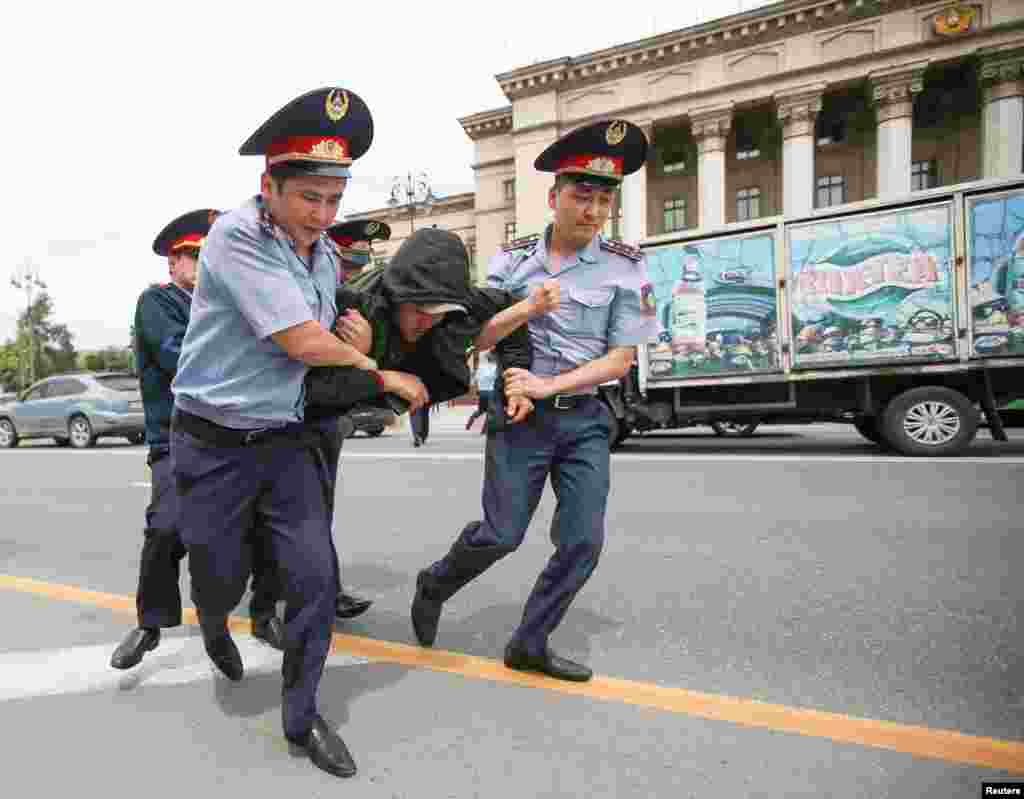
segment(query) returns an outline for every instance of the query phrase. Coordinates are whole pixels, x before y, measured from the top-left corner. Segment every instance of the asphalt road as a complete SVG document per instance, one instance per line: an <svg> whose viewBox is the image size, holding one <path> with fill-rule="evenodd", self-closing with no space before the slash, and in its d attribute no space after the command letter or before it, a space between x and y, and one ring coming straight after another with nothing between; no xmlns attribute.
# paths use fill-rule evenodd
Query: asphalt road
<svg viewBox="0 0 1024 799"><path fill-rule="evenodd" d="M722 440L703 430L633 439L614 457L607 544L599 567L551 641L556 650L591 663L599 677L579 691L541 678L524 679L500 666L501 651L551 546L546 533L555 505L547 492L523 547L447 603L435 651L416 648L407 614L416 571L443 554L460 527L478 514L483 437L463 431L464 410L444 410L425 448L414 450L406 432L346 442L335 532L347 585L376 599L367 615L337 628L339 635L321 687L321 711L344 735L361 769L356 778L341 782L316 770L280 737L280 655L239 632L248 675L239 685L212 674L195 627L181 627L131 673L108 668L111 649L130 626L148 478L144 450L112 439L85 453L38 444L0 453L0 714L5 734L0 763L5 794L195 795L414 797L810 797L967 797L980 795L982 780L1024 780L1024 550L1019 493L1024 477L1024 435L997 446L983 432L967 457L944 461L890 458L840 427L766 428L751 440Z"/></svg>

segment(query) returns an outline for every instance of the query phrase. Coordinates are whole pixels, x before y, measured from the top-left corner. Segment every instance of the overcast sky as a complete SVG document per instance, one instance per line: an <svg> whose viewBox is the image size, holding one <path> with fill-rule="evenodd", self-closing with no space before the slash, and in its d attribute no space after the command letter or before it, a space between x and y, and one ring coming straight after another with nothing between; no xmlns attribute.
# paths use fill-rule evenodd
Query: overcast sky
<svg viewBox="0 0 1024 799"><path fill-rule="evenodd" d="M14 319L26 297L8 284L11 273L29 257L38 266L54 300L57 320L69 324L79 349L126 344L137 295L147 284L166 278L166 262L151 253L151 240L172 217L199 207L234 208L257 190L262 159L238 157L238 147L267 117L292 98L316 87L336 85L354 90L368 103L375 120L375 138L369 153L357 161L339 216L385 205L394 174L426 169L438 195L472 190L472 146L456 118L508 104L493 75L542 60L578 55L766 4L760 0L720 0L714 3L582 4L519 0L515 3L451 2L362 4L351 19L344 3L245 3L183 0L171 3L18 3L5 13L5 34L0 56L4 126L3 234L0 238L0 342L14 335Z"/></svg>

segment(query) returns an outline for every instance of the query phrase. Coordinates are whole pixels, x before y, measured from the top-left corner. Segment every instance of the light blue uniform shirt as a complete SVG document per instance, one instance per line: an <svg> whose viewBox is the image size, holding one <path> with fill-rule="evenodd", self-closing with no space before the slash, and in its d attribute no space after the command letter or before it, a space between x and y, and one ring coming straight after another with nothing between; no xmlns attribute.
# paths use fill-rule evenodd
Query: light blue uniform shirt
<svg viewBox="0 0 1024 799"><path fill-rule="evenodd" d="M658 329L652 293L643 259L635 260L605 248L599 235L571 258L562 261L558 272L549 272L547 243L550 233L550 226L540 239L521 248L498 253L489 264L488 285L512 292L519 298L525 298L533 286L550 279L559 280L561 301L557 310L530 320L528 326L533 352L532 373L540 375L556 375L576 368L605 355L611 347L636 346L657 335Z"/></svg>
<svg viewBox="0 0 1024 799"><path fill-rule="evenodd" d="M493 391L497 380L497 365L492 361L481 361L477 371L477 383L479 391Z"/></svg>
<svg viewBox="0 0 1024 799"><path fill-rule="evenodd" d="M261 199L257 196L240 208L218 217L201 250L191 312L172 389L177 407L221 425L238 429L255 429L289 424L303 419L303 385L308 366L291 358L269 336L312 319L330 330L336 316L337 268L325 237L314 246L309 267L298 257L288 236L264 212Z"/></svg>

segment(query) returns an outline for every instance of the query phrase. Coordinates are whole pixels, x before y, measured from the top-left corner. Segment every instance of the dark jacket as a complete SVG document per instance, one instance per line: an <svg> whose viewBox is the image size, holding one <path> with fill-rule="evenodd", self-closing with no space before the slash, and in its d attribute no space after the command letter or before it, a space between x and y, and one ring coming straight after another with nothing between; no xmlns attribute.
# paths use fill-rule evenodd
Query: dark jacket
<svg viewBox="0 0 1024 799"><path fill-rule="evenodd" d="M191 306L191 294L171 283L152 286L143 291L138 300L134 320L134 351L136 370L139 376L145 419L145 439L151 449L169 449L169 430L174 401L170 386L176 372L183 338L188 324Z"/></svg>
<svg viewBox="0 0 1024 799"><path fill-rule="evenodd" d="M381 368L413 373L423 381L434 404L467 394L472 379L467 360L467 350L488 320L517 301L506 291L471 286L468 255L459 237L444 230L429 228L417 231L404 242L387 266L362 275L336 292L339 312L356 307L369 321L373 331L371 355ZM352 367L316 367L309 370L306 382L307 415L314 416L332 410L339 413L361 403L383 404L384 395L372 373ZM455 303L466 307L466 313L448 312L442 321L425 334L411 351L403 351L394 317L398 305L405 302L418 304ZM533 358L527 327L523 325L496 346L500 369L515 367L529 369ZM391 396L389 406L401 411Z"/></svg>

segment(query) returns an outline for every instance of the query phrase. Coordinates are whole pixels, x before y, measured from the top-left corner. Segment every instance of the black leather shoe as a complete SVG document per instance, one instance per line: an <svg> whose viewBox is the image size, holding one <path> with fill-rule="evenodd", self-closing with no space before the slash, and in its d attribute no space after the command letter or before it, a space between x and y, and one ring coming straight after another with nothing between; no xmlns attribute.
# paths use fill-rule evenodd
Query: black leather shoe
<svg viewBox="0 0 1024 799"><path fill-rule="evenodd" d="M252 618L252 635L256 638L262 640L277 650L284 651L284 633L282 621L274 614Z"/></svg>
<svg viewBox="0 0 1024 799"><path fill-rule="evenodd" d="M543 655L532 656L510 644L505 648L504 663L508 668L520 671L531 671L538 672L557 679L578 682L585 682L590 680L592 676L592 670L586 666L558 656L546 649Z"/></svg>
<svg viewBox="0 0 1024 799"><path fill-rule="evenodd" d="M160 641L160 628L153 628L139 627L129 633L115 650L111 658L110 665L114 668L123 670L132 668L141 662L145 653L156 648Z"/></svg>
<svg viewBox="0 0 1024 799"><path fill-rule="evenodd" d="M341 619L349 619L357 617L367 611L373 603L371 600L348 593L343 589L338 593L336 601L336 616Z"/></svg>
<svg viewBox="0 0 1024 799"><path fill-rule="evenodd" d="M411 608L411 619L415 635L420 644L424 646L432 646L436 638L439 621L444 601L430 599L425 594L425 582L430 579L429 574L425 571L421 571L417 577L417 588Z"/></svg>
<svg viewBox="0 0 1024 799"><path fill-rule="evenodd" d="M243 678L244 668L240 653L228 630L226 616L208 618L200 615L200 626L207 654L222 673L233 681L239 681Z"/></svg>
<svg viewBox="0 0 1024 799"><path fill-rule="evenodd" d="M344 778L356 775L356 764L342 739L318 714L310 731L303 740L289 739L295 744L305 749L314 765L330 774Z"/></svg>

